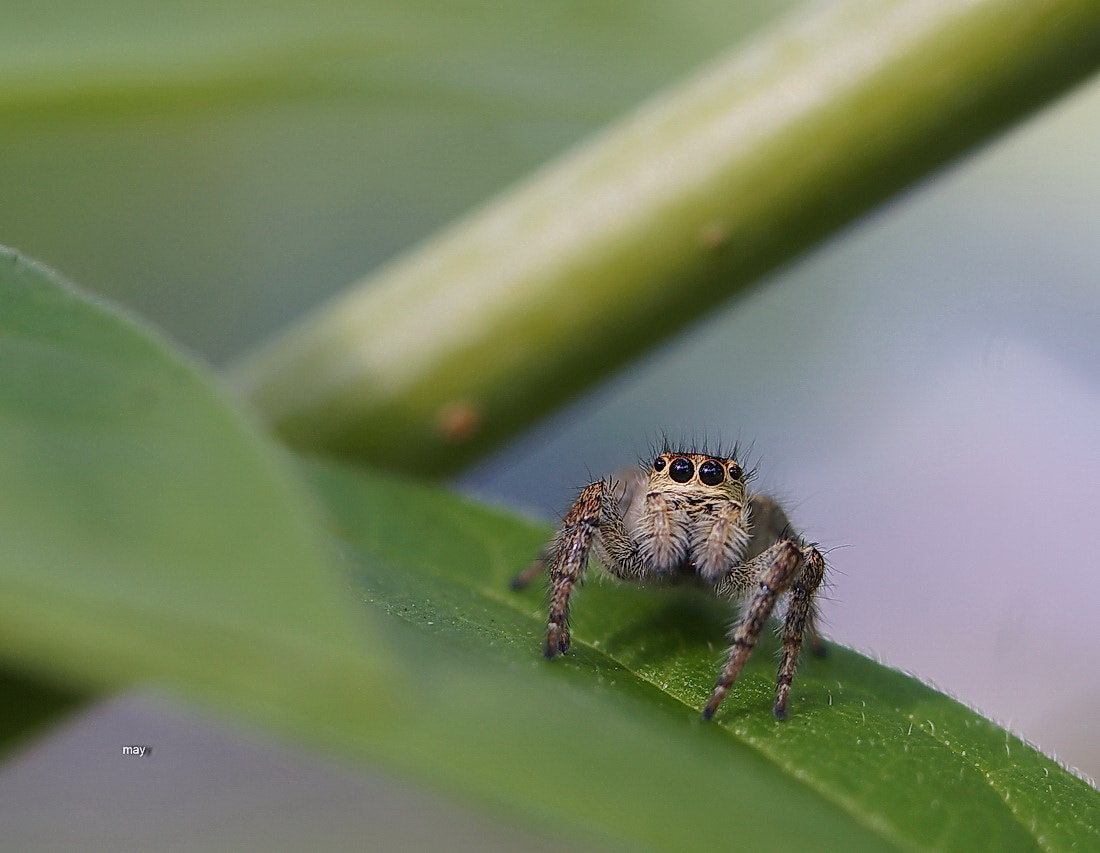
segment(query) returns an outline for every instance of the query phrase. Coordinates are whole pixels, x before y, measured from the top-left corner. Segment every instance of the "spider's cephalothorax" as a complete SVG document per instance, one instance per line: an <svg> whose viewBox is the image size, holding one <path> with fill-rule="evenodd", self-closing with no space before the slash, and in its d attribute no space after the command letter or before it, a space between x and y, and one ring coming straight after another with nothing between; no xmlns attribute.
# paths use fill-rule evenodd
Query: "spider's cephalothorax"
<svg viewBox="0 0 1100 853"><path fill-rule="evenodd" d="M744 471L735 458L666 450L640 470L631 472L618 483L601 479L584 488L566 516L558 534L535 564L516 578L513 587L525 586L545 566L550 574L549 620L544 652L548 659L569 650L569 599L574 586L581 578L590 552L593 548L605 568L616 577L636 581L693 574L711 587L717 595L743 602L743 613L731 633L728 656L702 717L712 717L747 660L779 598L786 595L787 605L781 633L783 646L774 709L775 717L785 719L789 692L804 634L809 634L816 653L825 651L816 631L814 598L826 567L821 552L792 532L784 511L769 497L747 494Z"/></svg>

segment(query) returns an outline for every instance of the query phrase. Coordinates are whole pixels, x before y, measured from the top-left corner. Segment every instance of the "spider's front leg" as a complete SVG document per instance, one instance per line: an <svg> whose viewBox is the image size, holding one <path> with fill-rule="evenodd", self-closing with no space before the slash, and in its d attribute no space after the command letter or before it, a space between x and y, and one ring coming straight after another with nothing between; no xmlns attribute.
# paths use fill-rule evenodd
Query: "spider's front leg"
<svg viewBox="0 0 1100 853"><path fill-rule="evenodd" d="M788 539L776 543L745 565L733 568L715 588L720 595L736 594L744 590L755 577L760 587L750 601L731 636L731 645L726 662L702 715L705 720L713 717L755 646L779 598L789 587L792 591L783 633L784 650L778 677L774 713L777 719L785 719L787 702L803 636L813 617L814 596L824 574L824 559L814 546L799 547L794 541Z"/></svg>
<svg viewBox="0 0 1100 853"><path fill-rule="evenodd" d="M620 577L638 571L636 550L627 535L619 503L610 484L600 479L583 489L564 519L563 525L550 549L550 557L545 561L549 568L550 582L549 617L544 655L548 660L568 650L570 641L568 624L570 596L574 586L582 577L596 535L600 533L603 539L601 552L606 558L607 568Z"/></svg>
<svg viewBox="0 0 1100 853"><path fill-rule="evenodd" d="M777 678L777 690L773 711L776 718L782 720L786 718L786 708L791 685L797 665L799 653L804 635L809 631L813 651L819 657L825 655L825 646L816 632L815 621L815 595L825 573L825 562L821 553L813 545L802 548L802 568L790 588L790 592L782 634L783 652Z"/></svg>
<svg viewBox="0 0 1100 853"><path fill-rule="evenodd" d="M631 505L645 484L637 469L630 469L619 473L610 483L606 484L600 499L607 521L605 525L604 540L608 548L608 563L615 561L622 565L608 565L610 572L625 577L641 574L637 549L627 535L622 519L624 508ZM554 564L561 533L547 544L527 567L512 578L510 588L514 590L522 590Z"/></svg>

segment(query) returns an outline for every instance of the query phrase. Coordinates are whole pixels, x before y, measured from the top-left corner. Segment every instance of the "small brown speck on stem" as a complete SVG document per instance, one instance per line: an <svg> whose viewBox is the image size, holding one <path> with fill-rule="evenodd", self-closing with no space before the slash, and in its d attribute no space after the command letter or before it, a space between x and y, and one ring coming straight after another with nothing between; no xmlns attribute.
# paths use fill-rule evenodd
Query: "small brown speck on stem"
<svg viewBox="0 0 1100 853"><path fill-rule="evenodd" d="M453 443L460 443L466 441L474 435L481 423L481 415L478 409L471 403L464 401L455 401L442 406L436 417L436 428L440 435L446 440Z"/></svg>
<svg viewBox="0 0 1100 853"><path fill-rule="evenodd" d="M713 221L703 226L699 232L698 239L701 246L705 249L713 251L721 248L728 244L730 240L730 232L728 226L724 223L720 221Z"/></svg>

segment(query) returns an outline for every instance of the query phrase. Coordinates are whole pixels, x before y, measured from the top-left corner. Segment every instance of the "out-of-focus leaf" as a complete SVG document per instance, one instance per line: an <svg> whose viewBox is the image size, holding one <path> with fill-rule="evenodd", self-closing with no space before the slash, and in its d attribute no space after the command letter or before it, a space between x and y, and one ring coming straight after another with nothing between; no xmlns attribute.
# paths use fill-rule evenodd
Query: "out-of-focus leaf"
<svg viewBox="0 0 1100 853"><path fill-rule="evenodd" d="M502 4L473 0L353 0L191 3L64 0L49 4L6 4L0 35L0 172L0 238L73 275L93 290L121 299L183 341L218 359L235 353L455 217L790 6L793 0L728 3L706 0L529 4Z"/></svg>
<svg viewBox="0 0 1100 853"><path fill-rule="evenodd" d="M182 685L195 698L262 707L277 720L285 697L302 691L316 674L319 650L337 650L320 659L349 667L359 689L376 688L372 656L336 592L307 499L286 472L284 460L202 370L132 320L77 293L46 270L5 249L0 262L0 659L40 681L80 691L151 681Z"/></svg>

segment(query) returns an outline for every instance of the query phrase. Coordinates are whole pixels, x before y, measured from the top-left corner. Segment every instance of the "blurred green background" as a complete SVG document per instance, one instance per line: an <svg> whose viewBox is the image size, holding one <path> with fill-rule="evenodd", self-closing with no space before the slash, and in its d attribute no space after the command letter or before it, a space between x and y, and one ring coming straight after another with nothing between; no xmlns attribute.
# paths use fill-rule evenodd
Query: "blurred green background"
<svg viewBox="0 0 1100 853"><path fill-rule="evenodd" d="M0 37L0 239L54 266L87 287L122 301L216 363L224 361L575 142L737 40L791 3L725 3L697 0L673 8L663 3L563 2L512 6L485 2L325 2L156 4L112 3L25 4L5 10Z"/></svg>
<svg viewBox="0 0 1100 853"><path fill-rule="evenodd" d="M1100 630L1093 614L1100 580L1089 545L1095 525L1100 455L1100 87L1094 81L1006 136L857 224L810 255L458 479L459 487L552 518L591 477L633 463L658 433L743 440L761 466L759 485L783 498L811 537L836 550L825 616L829 635L931 681L1084 771L1100 774ZM500 4L378 2L4 4L0 41L0 240L59 269L86 288L121 301L212 362L220 365L346 285L795 4L686 2ZM389 818L397 833L454 822L450 806L397 790L398 805L364 813L375 793L346 796L347 808L332 810L333 791L348 791L345 772L267 744L230 748L209 722L178 721L143 700L103 708L0 772L0 818L10 838L31 840L48 821L92 849L183 849L181 838L207 837L212 848L265 849L291 831L328 831L332 849L355 849L363 831ZM168 743L174 737L198 759L151 778L114 770L100 793L91 790L121 741ZM111 813L121 805L160 811L160 826L129 830ZM470 845L530 849L471 819ZM211 783L234 797L208 796Z"/></svg>

